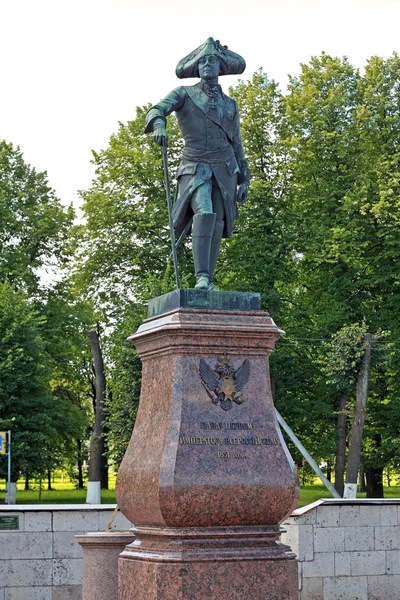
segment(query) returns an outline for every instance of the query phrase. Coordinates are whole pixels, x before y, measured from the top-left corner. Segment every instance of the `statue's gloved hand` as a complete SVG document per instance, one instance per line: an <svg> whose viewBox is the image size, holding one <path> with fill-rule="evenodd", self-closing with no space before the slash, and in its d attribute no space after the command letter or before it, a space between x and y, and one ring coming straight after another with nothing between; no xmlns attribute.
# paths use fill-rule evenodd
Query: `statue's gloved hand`
<svg viewBox="0 0 400 600"><path fill-rule="evenodd" d="M164 122L160 120L156 122L153 126L153 138L156 143L160 145L168 145L168 136L166 130L166 128Z"/></svg>
<svg viewBox="0 0 400 600"><path fill-rule="evenodd" d="M248 197L249 185L248 183L243 183L238 187L237 196L237 202L239 206L243 205L246 201Z"/></svg>

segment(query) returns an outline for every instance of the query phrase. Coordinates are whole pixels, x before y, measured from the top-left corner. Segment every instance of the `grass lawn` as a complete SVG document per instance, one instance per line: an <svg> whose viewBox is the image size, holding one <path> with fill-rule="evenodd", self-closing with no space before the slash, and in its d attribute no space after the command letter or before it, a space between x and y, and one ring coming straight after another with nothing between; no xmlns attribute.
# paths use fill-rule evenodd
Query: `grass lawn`
<svg viewBox="0 0 400 600"><path fill-rule="evenodd" d="M85 504L86 500L86 489L76 489L75 483L66 476L62 477L60 473L52 478L52 490L47 490L47 481L43 482L41 496L39 501L39 483L33 480L30 484L31 489L28 491L24 490L25 485L23 480L18 481L17 486L17 504ZM114 490L116 475L110 471L109 478L110 490L101 490L101 498L102 504L115 504L116 502ZM4 504L5 484L4 480L0 482L0 504Z"/></svg>
<svg viewBox="0 0 400 600"><path fill-rule="evenodd" d="M39 491L36 489L28 491L17 489L17 504L85 504L86 500L86 489L81 490L71 489L66 489L42 490L41 499L39 502ZM115 504L116 502L114 489L100 491L102 504ZM0 490L0 504L4 504L4 490Z"/></svg>
<svg viewBox="0 0 400 600"><path fill-rule="evenodd" d="M332 497L328 490L321 484L314 484L310 485L306 485L301 487L300 496L298 507L301 507L314 502L320 499L329 499ZM384 498L400 498L400 486L393 486L389 487L384 487ZM357 498L366 498L366 493L357 492Z"/></svg>
<svg viewBox="0 0 400 600"><path fill-rule="evenodd" d="M25 491L23 481L18 482L17 491L17 504L36 504L40 503L47 504L85 504L86 500L86 489L80 490L75 489L74 484L65 477L62 482L60 475L52 481L53 490L42 489L41 498L39 502L39 484L33 481L31 490ZM316 483L307 485L301 487L300 496L298 507L301 507L321 499L331 498L330 492L321 484ZM112 504L116 503L114 488L115 486L115 475L111 474L110 479L110 490L101 490L101 499L103 504ZM400 498L400 486L384 487L384 492L385 498ZM3 480L0 484L0 504L4 504L5 483ZM366 494L357 493L358 498L365 498ZM47 481L44 487L47 488Z"/></svg>

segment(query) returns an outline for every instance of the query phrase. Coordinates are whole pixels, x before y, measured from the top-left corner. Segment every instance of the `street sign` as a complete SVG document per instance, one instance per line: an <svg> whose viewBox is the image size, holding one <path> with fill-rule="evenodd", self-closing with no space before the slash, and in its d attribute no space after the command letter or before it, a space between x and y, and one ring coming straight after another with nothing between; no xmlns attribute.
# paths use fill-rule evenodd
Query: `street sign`
<svg viewBox="0 0 400 600"><path fill-rule="evenodd" d="M5 454L6 452L6 432L0 432L0 454Z"/></svg>

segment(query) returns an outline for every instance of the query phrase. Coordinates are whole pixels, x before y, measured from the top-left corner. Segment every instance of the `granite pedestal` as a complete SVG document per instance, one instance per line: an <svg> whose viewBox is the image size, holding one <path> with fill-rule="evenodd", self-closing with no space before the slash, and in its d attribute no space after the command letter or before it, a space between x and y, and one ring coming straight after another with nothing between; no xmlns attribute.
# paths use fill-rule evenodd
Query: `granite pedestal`
<svg viewBox="0 0 400 600"><path fill-rule="evenodd" d="M125 516L134 524L135 541L122 552L119 561L119 600L133 597L137 600L191 600L210 599L293 600L297 598L297 564L294 554L277 540L282 530L279 525L297 505L299 487L295 468L276 421L270 386L268 359L280 332L268 314L260 310L259 295L183 290L150 303L149 311L151 315L131 338L143 362L141 399L137 419L130 443L119 470L116 489L118 505Z"/></svg>
<svg viewBox="0 0 400 600"><path fill-rule="evenodd" d="M134 540L133 532L99 532L76 536L76 541L81 545L83 552L83 579L82 600L118 600L118 558L125 546Z"/></svg>

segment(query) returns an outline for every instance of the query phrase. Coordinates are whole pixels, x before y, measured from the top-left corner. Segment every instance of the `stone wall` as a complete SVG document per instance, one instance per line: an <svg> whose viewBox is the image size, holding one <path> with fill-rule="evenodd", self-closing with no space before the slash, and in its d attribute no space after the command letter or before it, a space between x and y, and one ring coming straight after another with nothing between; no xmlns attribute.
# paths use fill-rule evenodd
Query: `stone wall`
<svg viewBox="0 0 400 600"><path fill-rule="evenodd" d="M289 544L298 556L300 600L400 600L400 500L332 500L320 501L295 511L283 525L288 531L282 535L282 541ZM115 505L17 505L13 506L0 506L0 600L81 600L82 570L82 549L74 540L75 535L105 530L112 516ZM112 524L111 530L129 530L130 524L119 512ZM19 516L19 530L2 529L6 516Z"/></svg>
<svg viewBox="0 0 400 600"><path fill-rule="evenodd" d="M82 549L75 541L74 536L81 533L104 531L112 516L115 505L17 505L0 507L0 600L82 600ZM119 512L111 525L111 530L128 530L131 524ZM7 526L4 517L18 517L18 530L3 529ZM15 525L15 518L10 524Z"/></svg>
<svg viewBox="0 0 400 600"><path fill-rule="evenodd" d="M400 600L400 500L353 500L334 499L320 501L295 511L283 525L287 529L287 533L282 535L282 542L289 544L299 558L299 578L300 600Z"/></svg>

